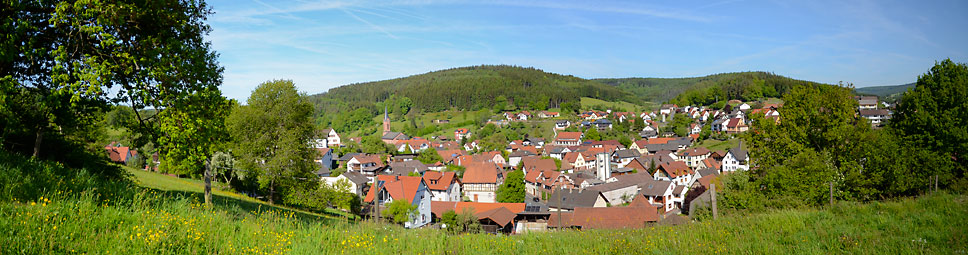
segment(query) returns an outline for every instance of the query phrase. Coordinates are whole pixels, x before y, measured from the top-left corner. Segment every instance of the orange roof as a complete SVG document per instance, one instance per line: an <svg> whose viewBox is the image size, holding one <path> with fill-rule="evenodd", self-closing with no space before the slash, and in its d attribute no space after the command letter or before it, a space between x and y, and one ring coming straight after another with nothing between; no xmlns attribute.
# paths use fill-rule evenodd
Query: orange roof
<svg viewBox="0 0 968 255"><path fill-rule="evenodd" d="M371 163L376 163L377 166L384 166L383 161L380 157L380 155L372 154L370 155L360 155L354 156L361 164L364 163L368 163L373 162Z"/></svg>
<svg viewBox="0 0 968 255"><path fill-rule="evenodd" d="M581 138L582 134L581 132L559 132L556 139L561 140L573 140L577 141Z"/></svg>
<svg viewBox="0 0 968 255"><path fill-rule="evenodd" d="M718 169L720 169L721 165L721 162L716 160L715 158L710 157L705 159L701 162L709 168Z"/></svg>
<svg viewBox="0 0 968 255"><path fill-rule="evenodd" d="M471 162L469 163L464 163L465 171L463 176L462 183L497 183L497 178L499 170L495 165L490 163L485 163Z"/></svg>
<svg viewBox="0 0 968 255"><path fill-rule="evenodd" d="M643 149L645 148L647 144L649 144L648 140L642 139L644 140L639 140L634 142L634 144L636 144L638 148L642 148Z"/></svg>
<svg viewBox="0 0 968 255"><path fill-rule="evenodd" d="M503 207L512 213L516 214L525 210L525 203L493 203L471 202L457 202L433 201L431 203L431 211L439 217L445 212L452 210L459 213L467 209L476 214Z"/></svg>
<svg viewBox="0 0 968 255"><path fill-rule="evenodd" d="M554 160L549 158L545 159L541 159L540 157L535 156L526 157L522 158L522 163L526 171L524 171L529 173L536 170L540 171L547 170L557 170L557 166Z"/></svg>
<svg viewBox="0 0 968 255"><path fill-rule="evenodd" d="M483 219L488 219L503 227L513 222L514 218L518 215L516 213L512 212L506 207L500 207L478 213L474 215L480 220Z"/></svg>
<svg viewBox="0 0 968 255"><path fill-rule="evenodd" d="M652 139L648 139L648 144L668 144L669 142L674 140L676 138L650 138Z"/></svg>
<svg viewBox="0 0 968 255"><path fill-rule="evenodd" d="M674 178L685 175L692 174L693 171L682 161L674 161L672 162L668 162L660 164L657 171L663 171L669 174L670 178Z"/></svg>
<svg viewBox="0 0 968 255"><path fill-rule="evenodd" d="M456 177L456 172L442 172L429 170L425 172L423 178L427 185L429 189L434 190L447 190L452 183L460 181Z"/></svg>
<svg viewBox="0 0 968 255"><path fill-rule="evenodd" d="M404 199L412 204L420 185L423 181L422 177L404 176L400 176L378 175L377 180L385 182L381 187L382 190L386 190L389 194L391 198L395 200ZM372 186L364 199L364 202L373 202L375 193Z"/></svg>

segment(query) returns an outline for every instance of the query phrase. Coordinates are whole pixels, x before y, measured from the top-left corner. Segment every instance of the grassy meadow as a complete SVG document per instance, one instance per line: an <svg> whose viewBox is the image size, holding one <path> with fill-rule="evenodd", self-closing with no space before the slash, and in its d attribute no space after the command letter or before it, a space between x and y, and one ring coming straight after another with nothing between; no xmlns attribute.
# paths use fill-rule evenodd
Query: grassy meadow
<svg viewBox="0 0 968 255"><path fill-rule="evenodd" d="M214 208L205 208L194 190L192 181L183 182L134 172L122 179L102 179L53 163L0 154L0 184L4 185L0 198L0 254L87 253L110 254L481 254L772 254L786 253L807 254L964 254L968 245L968 196L942 193L894 201L866 203L842 202L825 209L784 210L752 215L735 215L677 226L654 226L633 230L596 230L535 233L506 236L479 234L450 235L434 229L406 230L398 226L352 221L340 217L320 216L217 194ZM59 173L62 178L52 175L35 173ZM29 190L12 190L11 185ZM16 184L31 181L38 184Z"/></svg>

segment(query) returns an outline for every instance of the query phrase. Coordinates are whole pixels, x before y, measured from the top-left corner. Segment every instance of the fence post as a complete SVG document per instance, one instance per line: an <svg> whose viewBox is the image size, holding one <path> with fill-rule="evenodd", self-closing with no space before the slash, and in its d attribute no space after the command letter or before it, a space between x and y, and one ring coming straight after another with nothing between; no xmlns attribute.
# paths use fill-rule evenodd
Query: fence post
<svg viewBox="0 0 968 255"><path fill-rule="evenodd" d="M829 202L831 206L832 206L834 202L833 193L833 181L829 182Z"/></svg>
<svg viewBox="0 0 968 255"><path fill-rule="evenodd" d="M716 191L715 184L711 182L710 186L711 192L711 201L713 218L718 220L718 208L716 195Z"/></svg>

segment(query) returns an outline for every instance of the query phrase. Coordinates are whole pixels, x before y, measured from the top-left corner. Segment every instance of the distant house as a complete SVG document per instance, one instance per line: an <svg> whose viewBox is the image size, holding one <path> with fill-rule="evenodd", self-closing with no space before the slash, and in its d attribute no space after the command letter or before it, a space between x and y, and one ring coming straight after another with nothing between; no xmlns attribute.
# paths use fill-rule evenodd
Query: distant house
<svg viewBox="0 0 968 255"><path fill-rule="evenodd" d="M369 154L359 154L347 161L347 171L359 172L369 177L374 177L385 169L385 165L383 161L379 155Z"/></svg>
<svg viewBox="0 0 968 255"><path fill-rule="evenodd" d="M555 129L558 130L563 130L568 128L571 124L571 122L567 120L559 120L555 122Z"/></svg>
<svg viewBox="0 0 968 255"><path fill-rule="evenodd" d="M520 163L523 157L530 156L536 156L537 154L531 151L527 150L518 150L509 154L508 163L510 166L515 167Z"/></svg>
<svg viewBox="0 0 968 255"><path fill-rule="evenodd" d="M336 130L331 128L329 129L324 129L322 130L322 134L326 136L326 140L328 148L329 147L337 147L342 146L342 141Z"/></svg>
<svg viewBox="0 0 968 255"><path fill-rule="evenodd" d="M453 201L457 202L462 200L462 185L455 172L426 171L423 176L424 181L426 182L433 196L432 201Z"/></svg>
<svg viewBox="0 0 968 255"><path fill-rule="evenodd" d="M564 228L583 229L631 229L644 228L653 224L659 220L658 210L648 209L649 205L641 205L637 204L624 207L577 207L573 212L557 213L551 213L547 226L550 228L555 228L559 227Z"/></svg>
<svg viewBox="0 0 968 255"><path fill-rule="evenodd" d="M631 161L641 156L638 150L632 149L624 149L620 150L615 150L611 155L611 161L616 164L618 168L622 168L627 166Z"/></svg>
<svg viewBox="0 0 968 255"><path fill-rule="evenodd" d="M400 132L395 132L389 131L384 134L381 138L381 140L385 143L392 144L396 144L396 141L407 140L411 139L410 138L410 137Z"/></svg>
<svg viewBox="0 0 968 255"><path fill-rule="evenodd" d="M430 169L425 165L419 161L415 160L410 161L396 162L391 162L389 165L389 169L386 171L388 175L407 176L417 175L418 176L422 175Z"/></svg>
<svg viewBox="0 0 968 255"><path fill-rule="evenodd" d="M470 136L469 130L466 128L459 128L455 130L455 140L459 140L457 141L467 138L471 137Z"/></svg>
<svg viewBox="0 0 968 255"><path fill-rule="evenodd" d="M439 219L445 213L449 211L453 211L457 213L468 212L475 216L485 233L494 233L511 234L524 229L518 225L528 221L520 217L529 212L526 211L527 205L524 203L492 203L432 201L432 211L434 216ZM451 226L441 226L445 228Z"/></svg>
<svg viewBox="0 0 968 255"><path fill-rule="evenodd" d="M669 162L658 165L656 172L654 174L654 179L659 180L670 181L677 185L684 185L690 183L694 173L692 169L687 166L684 162L675 161L673 162Z"/></svg>
<svg viewBox="0 0 968 255"><path fill-rule="evenodd" d="M663 211L668 211L674 209L676 205L673 200L673 195L676 187L677 186L670 181L654 180L650 180L644 181L639 185L639 192L634 200L643 199L650 204L657 205L663 209Z"/></svg>
<svg viewBox="0 0 968 255"><path fill-rule="evenodd" d="M709 150L705 148L699 147L700 148L695 148L684 150L677 152L677 160L680 161L685 162L687 166L694 169L699 167L702 161L708 158L712 154Z"/></svg>
<svg viewBox="0 0 968 255"><path fill-rule="evenodd" d="M878 101L878 97L876 96L863 96L858 98L858 109L865 110L877 109Z"/></svg>
<svg viewBox="0 0 968 255"><path fill-rule="evenodd" d="M404 223L404 227L409 228L418 228L430 223L432 219L431 205L432 195L426 183L422 177L398 176L393 176L381 175L377 177L376 183L369 189L363 202L369 203L373 203L375 199L381 207L396 200L404 200L417 207L417 213L411 217L411 220Z"/></svg>
<svg viewBox="0 0 968 255"><path fill-rule="evenodd" d="M577 146L581 144L582 140L581 141L583 134L580 132L559 132L556 137L555 142L554 140L554 145L559 146Z"/></svg>
<svg viewBox="0 0 968 255"><path fill-rule="evenodd" d="M667 115L671 115L675 113L678 106L674 104L664 104L660 106L660 111L659 109L660 114Z"/></svg>
<svg viewBox="0 0 968 255"><path fill-rule="evenodd" d="M702 125L701 125L697 123L691 123L690 125L688 134L697 134L701 133L701 131Z"/></svg>
<svg viewBox="0 0 968 255"><path fill-rule="evenodd" d="M891 118L891 114L888 110L884 109L860 109L859 112L860 116L868 119L872 126L880 126L884 123Z"/></svg>
<svg viewBox="0 0 968 255"><path fill-rule="evenodd" d="M499 185L503 183L504 177L504 173L493 163L475 163L464 164L465 170L462 180L464 191L470 200L476 202L480 202L491 203L496 202L496 191Z"/></svg>
<svg viewBox="0 0 968 255"><path fill-rule="evenodd" d="M104 148L112 162L121 163L123 164L129 161L139 156L137 151L126 146L122 146L115 141L104 147Z"/></svg>
<svg viewBox="0 0 968 255"><path fill-rule="evenodd" d="M751 107L750 105L746 103L743 103L738 106L738 108L739 110L744 111L751 109Z"/></svg>
<svg viewBox="0 0 968 255"><path fill-rule="evenodd" d="M333 159L332 149L328 148L317 148L318 153L317 158L315 161L319 165L321 169L327 169L327 170L332 168L334 160Z"/></svg>
<svg viewBox="0 0 968 255"><path fill-rule="evenodd" d="M726 130L726 123L727 125L729 119L714 119L711 125L711 131L714 132L725 132Z"/></svg>
<svg viewBox="0 0 968 255"><path fill-rule="evenodd" d="M721 172L725 173L740 170L749 170L749 157L747 151L739 147L728 150L722 161L722 168Z"/></svg>
<svg viewBox="0 0 968 255"><path fill-rule="evenodd" d="M329 185L333 186L341 180L345 180L349 185L349 192L350 192L361 197L365 195L364 191L367 184L370 181L369 178L358 172L346 172L336 177L332 177L326 176L320 177L320 181Z"/></svg>
<svg viewBox="0 0 968 255"><path fill-rule="evenodd" d="M726 132L731 134L740 133L748 131L749 127L748 126L742 118L730 118L726 125Z"/></svg>
<svg viewBox="0 0 968 255"><path fill-rule="evenodd" d="M559 114L558 112L542 111L537 115L541 118L554 118L559 116Z"/></svg>
<svg viewBox="0 0 968 255"><path fill-rule="evenodd" d="M609 129L611 129L613 125L611 121L607 119L598 119L592 122L592 124L597 128L600 130Z"/></svg>

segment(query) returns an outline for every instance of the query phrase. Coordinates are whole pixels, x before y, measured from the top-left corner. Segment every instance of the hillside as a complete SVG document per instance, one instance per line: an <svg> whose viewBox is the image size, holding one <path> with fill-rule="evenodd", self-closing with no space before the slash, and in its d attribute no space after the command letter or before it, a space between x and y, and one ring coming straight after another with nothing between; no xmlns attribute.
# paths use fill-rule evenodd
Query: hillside
<svg viewBox="0 0 968 255"><path fill-rule="evenodd" d="M860 254L962 254L968 246L968 197L943 192L895 201L870 203L842 202L825 209L791 209L752 215L739 214L676 226L659 225L635 230L593 230L550 232L507 236L483 234L452 235L430 228L407 230L395 225L386 225L310 216L287 210L278 210L266 205L254 208L218 202L212 210L199 204L197 196L136 186L110 184L96 178L84 177L81 170L68 169L53 163L0 154L0 158L19 161L0 161L0 183L8 187L0 192L0 239L0 254L81 253L130 254L416 254L500 254L508 253L577 254L657 253L696 254L796 253L819 254L841 253ZM137 182L148 182L159 179L140 176ZM36 175L38 170L56 175ZM29 184L41 180L45 185ZM157 184L139 183L145 187Z"/></svg>
<svg viewBox="0 0 968 255"><path fill-rule="evenodd" d="M875 95L881 97L886 97L894 94L906 92L908 88L913 88L915 85L915 83L911 83L907 84L900 85L878 86L874 86L858 88L855 89L856 93L860 94L869 95Z"/></svg>
<svg viewBox="0 0 968 255"><path fill-rule="evenodd" d="M411 98L414 108L427 112L435 112L454 108L466 110L474 110L492 107L497 97L504 96L510 106L527 107L533 104L538 104L554 108L565 102L576 102L582 97L591 97L611 101L630 100L630 95L622 90L596 82L575 77L545 72L540 69L501 65L497 66L483 65L448 69L395 79L346 85L331 89L325 93L314 95L316 101L322 104L341 103L347 105L365 106L369 103L382 102L392 95Z"/></svg>
<svg viewBox="0 0 968 255"><path fill-rule="evenodd" d="M633 94L639 99L658 103L667 102L677 103L681 105L690 104L700 104L707 105L720 101L738 99L746 101L758 99L764 97L779 97L795 85L800 84L810 84L814 85L819 83L794 79L766 72L739 72L735 73L723 73L700 77L682 78L617 78L595 79L593 80L614 86Z"/></svg>

